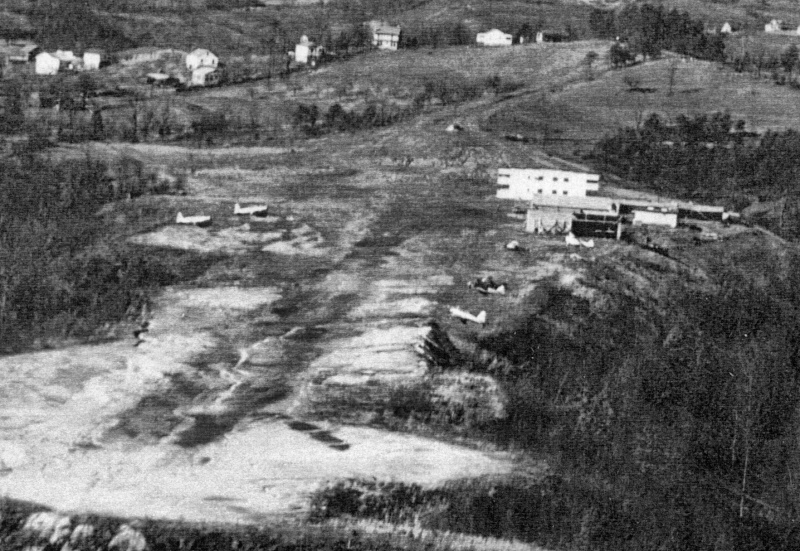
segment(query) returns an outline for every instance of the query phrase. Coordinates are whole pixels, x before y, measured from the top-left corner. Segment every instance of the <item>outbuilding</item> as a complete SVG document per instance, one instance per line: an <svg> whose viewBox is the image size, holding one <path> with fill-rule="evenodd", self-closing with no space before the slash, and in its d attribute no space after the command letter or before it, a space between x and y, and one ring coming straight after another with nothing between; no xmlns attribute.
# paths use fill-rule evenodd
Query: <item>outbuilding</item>
<svg viewBox="0 0 800 551"><path fill-rule="evenodd" d="M513 37L511 34L505 33L498 29L491 29L491 30L477 34L476 40L477 44L488 46L508 46L512 45Z"/></svg>
<svg viewBox="0 0 800 551"><path fill-rule="evenodd" d="M103 51L96 49L89 49L84 51L83 56L83 66L84 70L98 70L100 67L103 60Z"/></svg>
<svg viewBox="0 0 800 551"><path fill-rule="evenodd" d="M191 86L211 86L219 83L220 79L220 73L213 67L201 67L196 69L192 72L191 81Z"/></svg>

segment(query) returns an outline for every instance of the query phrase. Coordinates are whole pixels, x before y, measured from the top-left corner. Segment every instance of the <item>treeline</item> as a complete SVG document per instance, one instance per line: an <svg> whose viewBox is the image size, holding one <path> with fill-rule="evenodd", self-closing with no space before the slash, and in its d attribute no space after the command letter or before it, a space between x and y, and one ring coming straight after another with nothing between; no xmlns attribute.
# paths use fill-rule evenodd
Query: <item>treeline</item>
<svg viewBox="0 0 800 551"><path fill-rule="evenodd" d="M144 170L142 164L129 158L112 167L88 157L78 161L50 162L38 149L41 144L29 142L16 147L16 154L0 161L0 342L3 346L0 352L8 352L24 346L34 338L89 337L103 323L119 321L128 313L137 312L147 299L146 290L155 285L168 284L176 279L175 267L168 265L166 260L148 256L110 240L104 233L101 219L95 213L105 202L155 192L175 191Z"/></svg>
<svg viewBox="0 0 800 551"><path fill-rule="evenodd" d="M797 410L800 385L800 302L797 258L792 258L787 279L774 275L766 287L755 287L729 270L718 274L717 290L692 291L678 284L665 298L665 310L654 312L652 302L637 300L620 291L601 311L590 308L586 300L551 285L537 293L537 309L548 314L527 314L506 331L482 338L479 344L496 358L485 368L499 380L507 396L507 418L473 431L502 445L558 458L551 476L463 481L433 491L410 485L346 480L319 491L311 503L317 519L343 514L399 522L420 522L422 526L533 542L548 547L607 550L795 549L800 543L794 512L798 504L792 476L797 466Z"/></svg>
<svg viewBox="0 0 800 551"><path fill-rule="evenodd" d="M632 3L617 11L593 9L589 17L589 27L597 38L613 39L619 37L627 42L631 56L641 55L645 58L658 57L662 50L669 50L680 54L713 61L724 61L725 45L722 35L710 35L705 33L703 21L694 19L687 13L675 9L668 11L662 6L655 6L648 4Z"/></svg>
<svg viewBox="0 0 800 551"><path fill-rule="evenodd" d="M324 113L316 104L299 104L293 114L292 122L295 129L300 129L308 135L319 135L326 132L355 131L391 125L412 118L433 102L437 102L443 105L453 105L473 100L487 92L498 93L508 92L519 86L517 82L503 80L497 75L484 79L473 79L454 74L426 80L410 104L405 106L396 104L371 102L361 111L344 109L338 102L332 105Z"/></svg>
<svg viewBox="0 0 800 551"><path fill-rule="evenodd" d="M694 117L678 116L674 124L669 124L656 114L651 114L639 128L624 128L598 142L592 156L603 168L625 178L645 184L649 188L686 199L711 200L726 198L738 208L749 204L747 197L752 196L762 200L785 199L795 206L800 199L797 183L800 172L800 133L793 130L782 132L768 132L756 140L746 137L743 121L734 122L729 114L718 113L711 116L701 115ZM795 215L784 217L776 229L787 237L800 237L800 221Z"/></svg>

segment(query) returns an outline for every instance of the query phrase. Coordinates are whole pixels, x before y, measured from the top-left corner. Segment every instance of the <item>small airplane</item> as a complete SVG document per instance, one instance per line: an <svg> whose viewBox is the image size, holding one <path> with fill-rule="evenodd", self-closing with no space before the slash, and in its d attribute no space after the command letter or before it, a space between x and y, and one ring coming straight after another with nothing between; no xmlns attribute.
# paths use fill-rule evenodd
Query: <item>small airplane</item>
<svg viewBox="0 0 800 551"><path fill-rule="evenodd" d="M480 324L486 324L486 312L482 311L476 316L469 313L457 307L451 307L450 312L451 316L455 317L461 320L465 325L469 321Z"/></svg>
<svg viewBox="0 0 800 551"><path fill-rule="evenodd" d="M184 217L180 211L177 215L176 222L178 224L195 225L199 227L206 227L211 225L212 221L211 216L200 215Z"/></svg>
<svg viewBox="0 0 800 551"><path fill-rule="evenodd" d="M505 245L506 250L521 252L528 250L523 247L520 244L517 240L513 240L511 241Z"/></svg>
<svg viewBox="0 0 800 551"><path fill-rule="evenodd" d="M475 281L470 281L467 286L474 289L483 294L494 294L505 295L506 291L506 284L504 283L497 284L491 276L480 278Z"/></svg>
<svg viewBox="0 0 800 551"><path fill-rule="evenodd" d="M243 207L237 202L234 206L234 214L239 215L266 216L268 211L268 207L266 204L256 205L252 205Z"/></svg>

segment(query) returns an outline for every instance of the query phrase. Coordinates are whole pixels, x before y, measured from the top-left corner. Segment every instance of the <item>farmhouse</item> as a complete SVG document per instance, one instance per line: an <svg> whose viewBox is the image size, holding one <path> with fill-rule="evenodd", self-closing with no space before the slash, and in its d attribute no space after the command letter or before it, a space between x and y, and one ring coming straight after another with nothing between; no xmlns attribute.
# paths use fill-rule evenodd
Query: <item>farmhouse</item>
<svg viewBox="0 0 800 551"><path fill-rule="evenodd" d="M54 75L58 73L62 62L55 56L46 52L41 52L35 56L35 63L34 70L36 75Z"/></svg>
<svg viewBox="0 0 800 551"><path fill-rule="evenodd" d="M512 44L513 38L511 34L505 33L497 29L493 29L488 31L477 34L476 43L486 46L508 46Z"/></svg>
<svg viewBox="0 0 800 551"><path fill-rule="evenodd" d="M722 34L731 34L734 32L732 26L729 22L725 22L722 26L720 30L721 35Z"/></svg>
<svg viewBox="0 0 800 551"><path fill-rule="evenodd" d="M207 49L199 48L190 52L186 57L186 68L193 71L196 69L203 67L217 68L219 61L218 57Z"/></svg>
<svg viewBox="0 0 800 551"><path fill-rule="evenodd" d="M599 190L599 175L550 169L526 169L500 168L498 172L498 178L497 183L500 188L497 192L497 198L529 201L542 195L553 196L585 197L587 192Z"/></svg>
<svg viewBox="0 0 800 551"><path fill-rule="evenodd" d="M295 45L294 58L297 63L308 64L314 65L324 53L324 48L309 40L307 36L303 35L299 43Z"/></svg>
<svg viewBox="0 0 800 551"><path fill-rule="evenodd" d="M80 60L75 56L73 51L66 50L68 51L58 49L53 55L61 62L61 68L68 70L75 70Z"/></svg>
<svg viewBox="0 0 800 551"><path fill-rule="evenodd" d="M213 67L200 67L192 71L191 82L191 86L210 86L219 83L220 75L218 71Z"/></svg>
<svg viewBox="0 0 800 551"><path fill-rule="evenodd" d="M104 55L102 51L97 49L89 49L84 51L83 56L83 68L86 70L95 70L99 69L101 64L103 60Z"/></svg>
<svg viewBox="0 0 800 551"><path fill-rule="evenodd" d="M0 58L4 65L15 64L26 64L34 61L35 57L41 50L36 44L28 41L12 41L0 40Z"/></svg>
<svg viewBox="0 0 800 551"><path fill-rule="evenodd" d="M372 32L372 45L384 50L397 50L398 48L401 30L399 26L392 26L383 22L371 21L367 24Z"/></svg>

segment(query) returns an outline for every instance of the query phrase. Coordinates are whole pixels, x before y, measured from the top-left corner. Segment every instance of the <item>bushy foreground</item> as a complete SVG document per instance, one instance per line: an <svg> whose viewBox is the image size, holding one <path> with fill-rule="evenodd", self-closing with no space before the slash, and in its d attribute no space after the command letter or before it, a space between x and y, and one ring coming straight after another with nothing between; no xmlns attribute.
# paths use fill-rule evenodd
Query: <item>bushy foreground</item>
<svg viewBox="0 0 800 551"><path fill-rule="evenodd" d="M235 550L240 551L348 550L355 551L393 551L403 549L417 550L430 549L431 545L411 539L387 535L366 535L354 530L340 530L331 528L307 527L300 523L240 526L226 525L203 525L151 520L131 520L91 515L85 516L69 516L45 510L35 504L4 499L0 504L0 548L7 551L68 549L72 551L176 551L180 550L205 551ZM447 548L439 545L438 549Z"/></svg>

